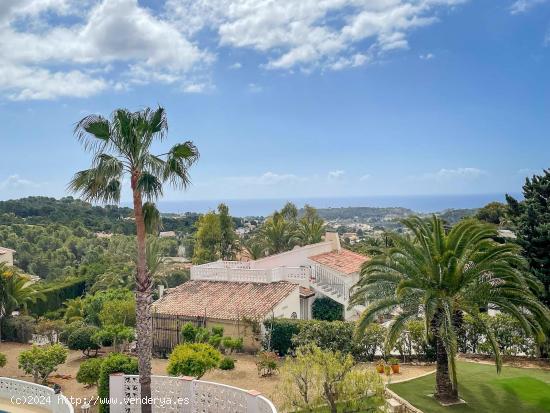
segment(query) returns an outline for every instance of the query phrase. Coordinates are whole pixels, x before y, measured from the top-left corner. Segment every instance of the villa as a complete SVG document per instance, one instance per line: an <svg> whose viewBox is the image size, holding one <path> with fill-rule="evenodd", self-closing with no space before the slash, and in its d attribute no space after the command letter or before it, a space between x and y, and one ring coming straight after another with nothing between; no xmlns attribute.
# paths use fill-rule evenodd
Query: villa
<svg viewBox="0 0 550 413"><path fill-rule="evenodd" d="M14 266L14 262L13 255L14 255L16 251L8 248L0 247L0 263L5 263L10 266Z"/></svg>
<svg viewBox="0 0 550 413"><path fill-rule="evenodd" d="M343 305L345 320L355 320L365 307L359 306L348 308L351 287L358 281L360 269L367 257L342 248L337 233L326 233L324 241L252 261L217 261L191 267L191 279L177 287L161 292L161 297L153 305L153 345L156 353L166 353L179 343L179 333L184 323L189 322L208 327L223 326L227 335L244 336L244 347L249 350L258 349L264 321L273 318L310 319L314 300L318 297L327 297Z"/></svg>

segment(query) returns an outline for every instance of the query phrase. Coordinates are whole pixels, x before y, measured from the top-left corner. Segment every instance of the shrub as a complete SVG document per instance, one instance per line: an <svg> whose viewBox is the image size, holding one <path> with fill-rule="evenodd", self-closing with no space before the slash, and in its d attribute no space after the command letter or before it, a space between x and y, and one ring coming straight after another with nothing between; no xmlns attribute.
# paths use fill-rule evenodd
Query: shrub
<svg viewBox="0 0 550 413"><path fill-rule="evenodd" d="M243 347L243 338L241 337L237 338L227 337L227 336L222 338L222 346L224 350L228 350L230 354L234 352L235 351L241 351Z"/></svg>
<svg viewBox="0 0 550 413"><path fill-rule="evenodd" d="M56 343L59 339L59 335L65 327L65 323L61 320L40 319L36 325L35 330L36 334L46 337L49 343Z"/></svg>
<svg viewBox="0 0 550 413"><path fill-rule="evenodd" d="M4 368L7 363L7 358L5 354L1 353L0 354L0 368Z"/></svg>
<svg viewBox="0 0 550 413"><path fill-rule="evenodd" d="M33 317L27 316L17 316L13 317L8 317L3 319L1 329L2 335L2 339L8 341L12 341L26 344L30 341L35 330L36 323Z"/></svg>
<svg viewBox="0 0 550 413"><path fill-rule="evenodd" d="M122 354L112 353L103 359L101 366L98 387L98 397L104 400L108 400L109 396L109 376L115 373L134 374L138 374L138 364L137 359ZM109 413L109 403L99 405L99 413Z"/></svg>
<svg viewBox="0 0 550 413"><path fill-rule="evenodd" d="M393 365L399 365L400 363L399 359L395 358L396 357L392 357L388 359L388 363L390 366Z"/></svg>
<svg viewBox="0 0 550 413"><path fill-rule="evenodd" d="M197 327L197 330L195 338L195 343L208 343L208 342L210 338L210 333L206 328L202 327Z"/></svg>
<svg viewBox="0 0 550 413"><path fill-rule="evenodd" d="M89 359L81 363L76 377L77 382L90 386L96 385L98 383L100 375L101 367L103 359L99 358L95 358Z"/></svg>
<svg viewBox="0 0 550 413"><path fill-rule="evenodd" d="M360 338L356 339L356 343L354 355L357 359L363 361L368 360L373 361L377 351L384 353L384 343L386 335L386 329L381 324L373 323L367 326L364 333Z"/></svg>
<svg viewBox="0 0 550 413"><path fill-rule="evenodd" d="M197 327L191 323L185 323L183 327L182 328L180 335L183 343L195 343L197 332Z"/></svg>
<svg viewBox="0 0 550 413"><path fill-rule="evenodd" d="M99 315L99 319L102 325L112 325L135 326L136 322L136 313L135 306L136 308L135 298L121 300L105 301Z"/></svg>
<svg viewBox="0 0 550 413"><path fill-rule="evenodd" d="M212 335L219 336L223 336L224 332L224 327L220 326L215 326L211 328Z"/></svg>
<svg viewBox="0 0 550 413"><path fill-rule="evenodd" d="M320 406L329 405L329 411L381 411L377 409L373 410L373 394L376 398L376 406L382 406L384 402L383 397L383 386L381 378L373 371L358 369L352 356L338 351L323 350L312 344L297 348L295 358L287 358L281 369L281 379L278 392L283 395L286 407L293 410L310 411L326 411Z"/></svg>
<svg viewBox="0 0 550 413"><path fill-rule="evenodd" d="M79 328L70 334L68 338L67 343L68 347L73 350L81 350L85 356L89 357L91 351L95 351L94 356L97 355L97 351L100 347L95 337L96 333L98 332L98 328L93 326L84 326Z"/></svg>
<svg viewBox="0 0 550 413"><path fill-rule="evenodd" d="M321 298L316 298L312 305L312 315L314 319L328 321L344 321L344 306L341 304L327 297L323 297Z"/></svg>
<svg viewBox="0 0 550 413"><path fill-rule="evenodd" d="M273 375L274 373L278 371L278 362L277 364L278 359L277 354L273 352L264 351L258 353L256 357L256 364L259 376L264 377Z"/></svg>
<svg viewBox="0 0 550 413"><path fill-rule="evenodd" d="M21 352L18 359L20 368L26 373L32 375L35 383L45 383L50 374L57 369L57 366L65 362L68 354L68 352L66 348L59 344L50 345L41 347L33 345L31 349L26 351Z"/></svg>
<svg viewBox="0 0 550 413"><path fill-rule="evenodd" d="M264 342L264 348L275 351L277 353L282 356L286 355L292 352L295 348L292 339L293 336L299 333L301 326L306 323L305 321L279 318L275 318L264 321L264 324L266 328L267 332L266 338Z"/></svg>
<svg viewBox="0 0 550 413"><path fill-rule="evenodd" d="M92 340L100 345L108 345L113 344L115 352L119 352L123 350L126 343L133 341L135 338L135 333L133 328L127 327L121 324L115 325L107 325L96 331L92 337Z"/></svg>
<svg viewBox="0 0 550 413"><path fill-rule="evenodd" d="M219 368L222 370L233 370L235 367L235 360L229 357L224 357L221 361L219 365Z"/></svg>
<svg viewBox="0 0 550 413"><path fill-rule="evenodd" d="M355 323L336 321L331 322L325 321L313 320L300 324L300 331L291 340L294 346L297 347L313 343L323 350L338 350L344 353L354 353L355 349L354 336Z"/></svg>
<svg viewBox="0 0 550 413"><path fill-rule="evenodd" d="M169 357L169 361L167 369L168 374L175 376L191 376L199 378L203 376L207 371L218 366L221 359L221 353L209 344L199 343L193 344L182 344L175 347Z"/></svg>
<svg viewBox="0 0 550 413"><path fill-rule="evenodd" d="M82 327L86 326L86 324L82 321L75 321L73 322L65 325L64 329L62 331L59 336L59 341L66 344L70 335L75 331Z"/></svg>

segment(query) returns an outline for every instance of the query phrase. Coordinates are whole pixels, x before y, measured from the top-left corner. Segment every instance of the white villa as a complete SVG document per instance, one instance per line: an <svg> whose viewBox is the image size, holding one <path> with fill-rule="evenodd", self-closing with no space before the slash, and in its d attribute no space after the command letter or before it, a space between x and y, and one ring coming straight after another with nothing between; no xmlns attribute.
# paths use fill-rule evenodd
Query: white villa
<svg viewBox="0 0 550 413"><path fill-rule="evenodd" d="M0 263L5 263L10 266L14 266L14 262L13 255L14 255L16 251L8 248L0 247Z"/></svg>
<svg viewBox="0 0 550 413"><path fill-rule="evenodd" d="M169 289L153 304L154 317L153 322L154 346L168 350L178 343L178 336L182 323L176 320L199 321L204 325L222 325L228 335L242 335L242 319L260 322L273 317L310 319L312 304L316 297L327 297L343 305L346 320L355 320L365 307L348 308L351 287L358 281L361 265L369 258L342 248L337 233L327 233L323 242L296 248L292 250L253 261L218 261L191 267L191 280L175 288ZM245 336L245 349L259 345Z"/></svg>

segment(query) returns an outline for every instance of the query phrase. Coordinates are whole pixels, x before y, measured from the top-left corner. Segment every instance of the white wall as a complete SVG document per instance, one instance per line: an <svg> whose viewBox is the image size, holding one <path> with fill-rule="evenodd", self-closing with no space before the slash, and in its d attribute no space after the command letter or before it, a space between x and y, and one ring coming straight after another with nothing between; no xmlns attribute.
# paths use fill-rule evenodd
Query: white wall
<svg viewBox="0 0 550 413"><path fill-rule="evenodd" d="M324 253L330 252L337 249L334 242L330 241L326 241L320 243L308 245L301 247L297 247L293 250L270 256L251 262L251 267L255 269L270 269L283 266L298 266L309 265L308 261L308 257Z"/></svg>
<svg viewBox="0 0 550 413"><path fill-rule="evenodd" d="M300 318L300 305L299 288L300 287L296 286L292 293L288 295L285 299L275 306L273 310L273 314L275 318L291 318L293 312L295 312L298 318ZM271 314L266 318L271 318L272 314Z"/></svg>

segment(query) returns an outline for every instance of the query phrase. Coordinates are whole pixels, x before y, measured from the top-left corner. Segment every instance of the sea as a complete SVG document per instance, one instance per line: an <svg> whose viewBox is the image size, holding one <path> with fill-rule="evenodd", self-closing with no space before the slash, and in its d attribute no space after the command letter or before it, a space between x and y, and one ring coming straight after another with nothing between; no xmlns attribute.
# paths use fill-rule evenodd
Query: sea
<svg viewBox="0 0 550 413"><path fill-rule="evenodd" d="M440 212L449 209L464 209L479 208L493 201L505 202L505 193L493 193L491 194L439 195L376 196L350 197L291 198L285 199L223 199L201 200L161 201L158 204L160 211L166 213L177 213L194 212L203 213L215 210L218 204L222 202L229 206L231 215L241 217L266 216L279 209L288 201L294 202L299 209L306 204L319 208L364 207L400 207L407 208L419 213ZM510 193L517 199L521 199L521 193Z"/></svg>

